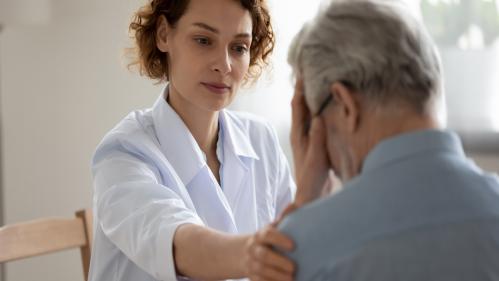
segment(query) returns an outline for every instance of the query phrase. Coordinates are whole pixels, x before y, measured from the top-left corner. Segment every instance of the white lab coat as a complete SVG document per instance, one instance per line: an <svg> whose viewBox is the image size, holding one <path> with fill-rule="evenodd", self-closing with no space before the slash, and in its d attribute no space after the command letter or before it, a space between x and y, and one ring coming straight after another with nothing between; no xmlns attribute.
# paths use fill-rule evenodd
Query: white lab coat
<svg viewBox="0 0 499 281"><path fill-rule="evenodd" d="M181 119L164 99L169 91L165 90L151 109L132 112L105 136L99 145L93 158L92 169L94 177L94 240L89 279L93 281L164 280L177 280L172 253L172 243L175 230L180 224L191 223L206 226L229 233L252 233L273 221L292 199L295 188L286 159L279 145L276 133L269 124L252 115L221 110L219 120L220 129L217 155L221 163L221 187L206 163L205 156Z"/></svg>

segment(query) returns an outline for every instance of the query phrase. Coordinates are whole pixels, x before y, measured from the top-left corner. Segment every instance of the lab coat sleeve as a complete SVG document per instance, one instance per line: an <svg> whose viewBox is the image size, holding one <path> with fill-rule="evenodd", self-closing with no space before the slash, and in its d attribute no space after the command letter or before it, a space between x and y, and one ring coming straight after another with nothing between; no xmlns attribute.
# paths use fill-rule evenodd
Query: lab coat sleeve
<svg viewBox="0 0 499 281"><path fill-rule="evenodd" d="M162 185L159 180L160 176L156 168L146 160L123 151L116 150L99 159L93 166L95 194L94 195L95 213L98 225L109 239L131 260L142 269L158 280L176 280L172 246L174 234L178 226L188 223L202 225L202 222L195 212L186 207L183 200L176 193L166 186Z"/></svg>
<svg viewBox="0 0 499 281"><path fill-rule="evenodd" d="M273 137L275 146L276 156L276 165L277 169L276 174L277 175L276 180L276 213L276 219L282 212L294 199L295 194L296 190L296 186L294 181L292 175L287 159L279 143L276 131L272 128Z"/></svg>

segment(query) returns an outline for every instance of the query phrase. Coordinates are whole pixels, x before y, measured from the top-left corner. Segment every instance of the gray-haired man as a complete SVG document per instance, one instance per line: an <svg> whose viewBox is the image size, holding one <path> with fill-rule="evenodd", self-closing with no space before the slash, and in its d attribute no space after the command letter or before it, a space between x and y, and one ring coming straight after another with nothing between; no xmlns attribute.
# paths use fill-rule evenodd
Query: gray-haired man
<svg viewBox="0 0 499 281"><path fill-rule="evenodd" d="M499 180L497 175L486 174L465 157L459 138L453 133L442 129L439 120L439 109L443 99L441 69L437 52L420 22L408 13L400 1L345 0L332 2L315 20L303 28L295 40L289 59L297 74L296 92L293 102L292 141L296 165L298 190L295 205L298 209L285 218L279 226L281 231L293 238L297 246L290 256L298 264L297 280L368 280L372 281L403 280L499 280ZM343 189L338 194L309 203L323 195L330 168L343 180ZM308 120L312 120L311 127L307 129Z"/></svg>

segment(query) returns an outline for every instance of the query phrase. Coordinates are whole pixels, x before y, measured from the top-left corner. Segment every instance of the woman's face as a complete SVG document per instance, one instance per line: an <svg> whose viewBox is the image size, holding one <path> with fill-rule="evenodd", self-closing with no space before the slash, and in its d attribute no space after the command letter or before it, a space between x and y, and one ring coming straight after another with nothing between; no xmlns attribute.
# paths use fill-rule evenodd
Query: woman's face
<svg viewBox="0 0 499 281"><path fill-rule="evenodd" d="M174 28L168 27L165 20L162 25L166 26L164 34L158 27L158 37L166 37L166 41L157 40L159 49L167 53L169 65L170 95L178 95L184 104L208 111L218 111L231 103L240 86L249 67L252 26L252 21L250 12L242 7L238 0L191 0L185 13L179 20Z"/></svg>

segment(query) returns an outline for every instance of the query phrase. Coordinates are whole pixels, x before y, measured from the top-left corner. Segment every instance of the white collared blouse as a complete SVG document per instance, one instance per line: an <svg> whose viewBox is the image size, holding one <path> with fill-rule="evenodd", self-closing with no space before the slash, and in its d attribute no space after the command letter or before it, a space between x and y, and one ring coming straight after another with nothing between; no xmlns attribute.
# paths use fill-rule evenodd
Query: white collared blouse
<svg viewBox="0 0 499 281"><path fill-rule="evenodd" d="M132 112L105 136L95 152L92 164L94 179L94 238L89 281L176 280L172 249L174 232L179 225L190 223L206 226L224 232L238 234L254 232L273 221L294 197L295 186L286 159L279 145L276 133L268 123L253 115L225 110L219 112L219 141L217 147L217 155L220 161L220 186L207 165L205 156L181 119L165 100L169 92L165 90L151 109Z"/></svg>

